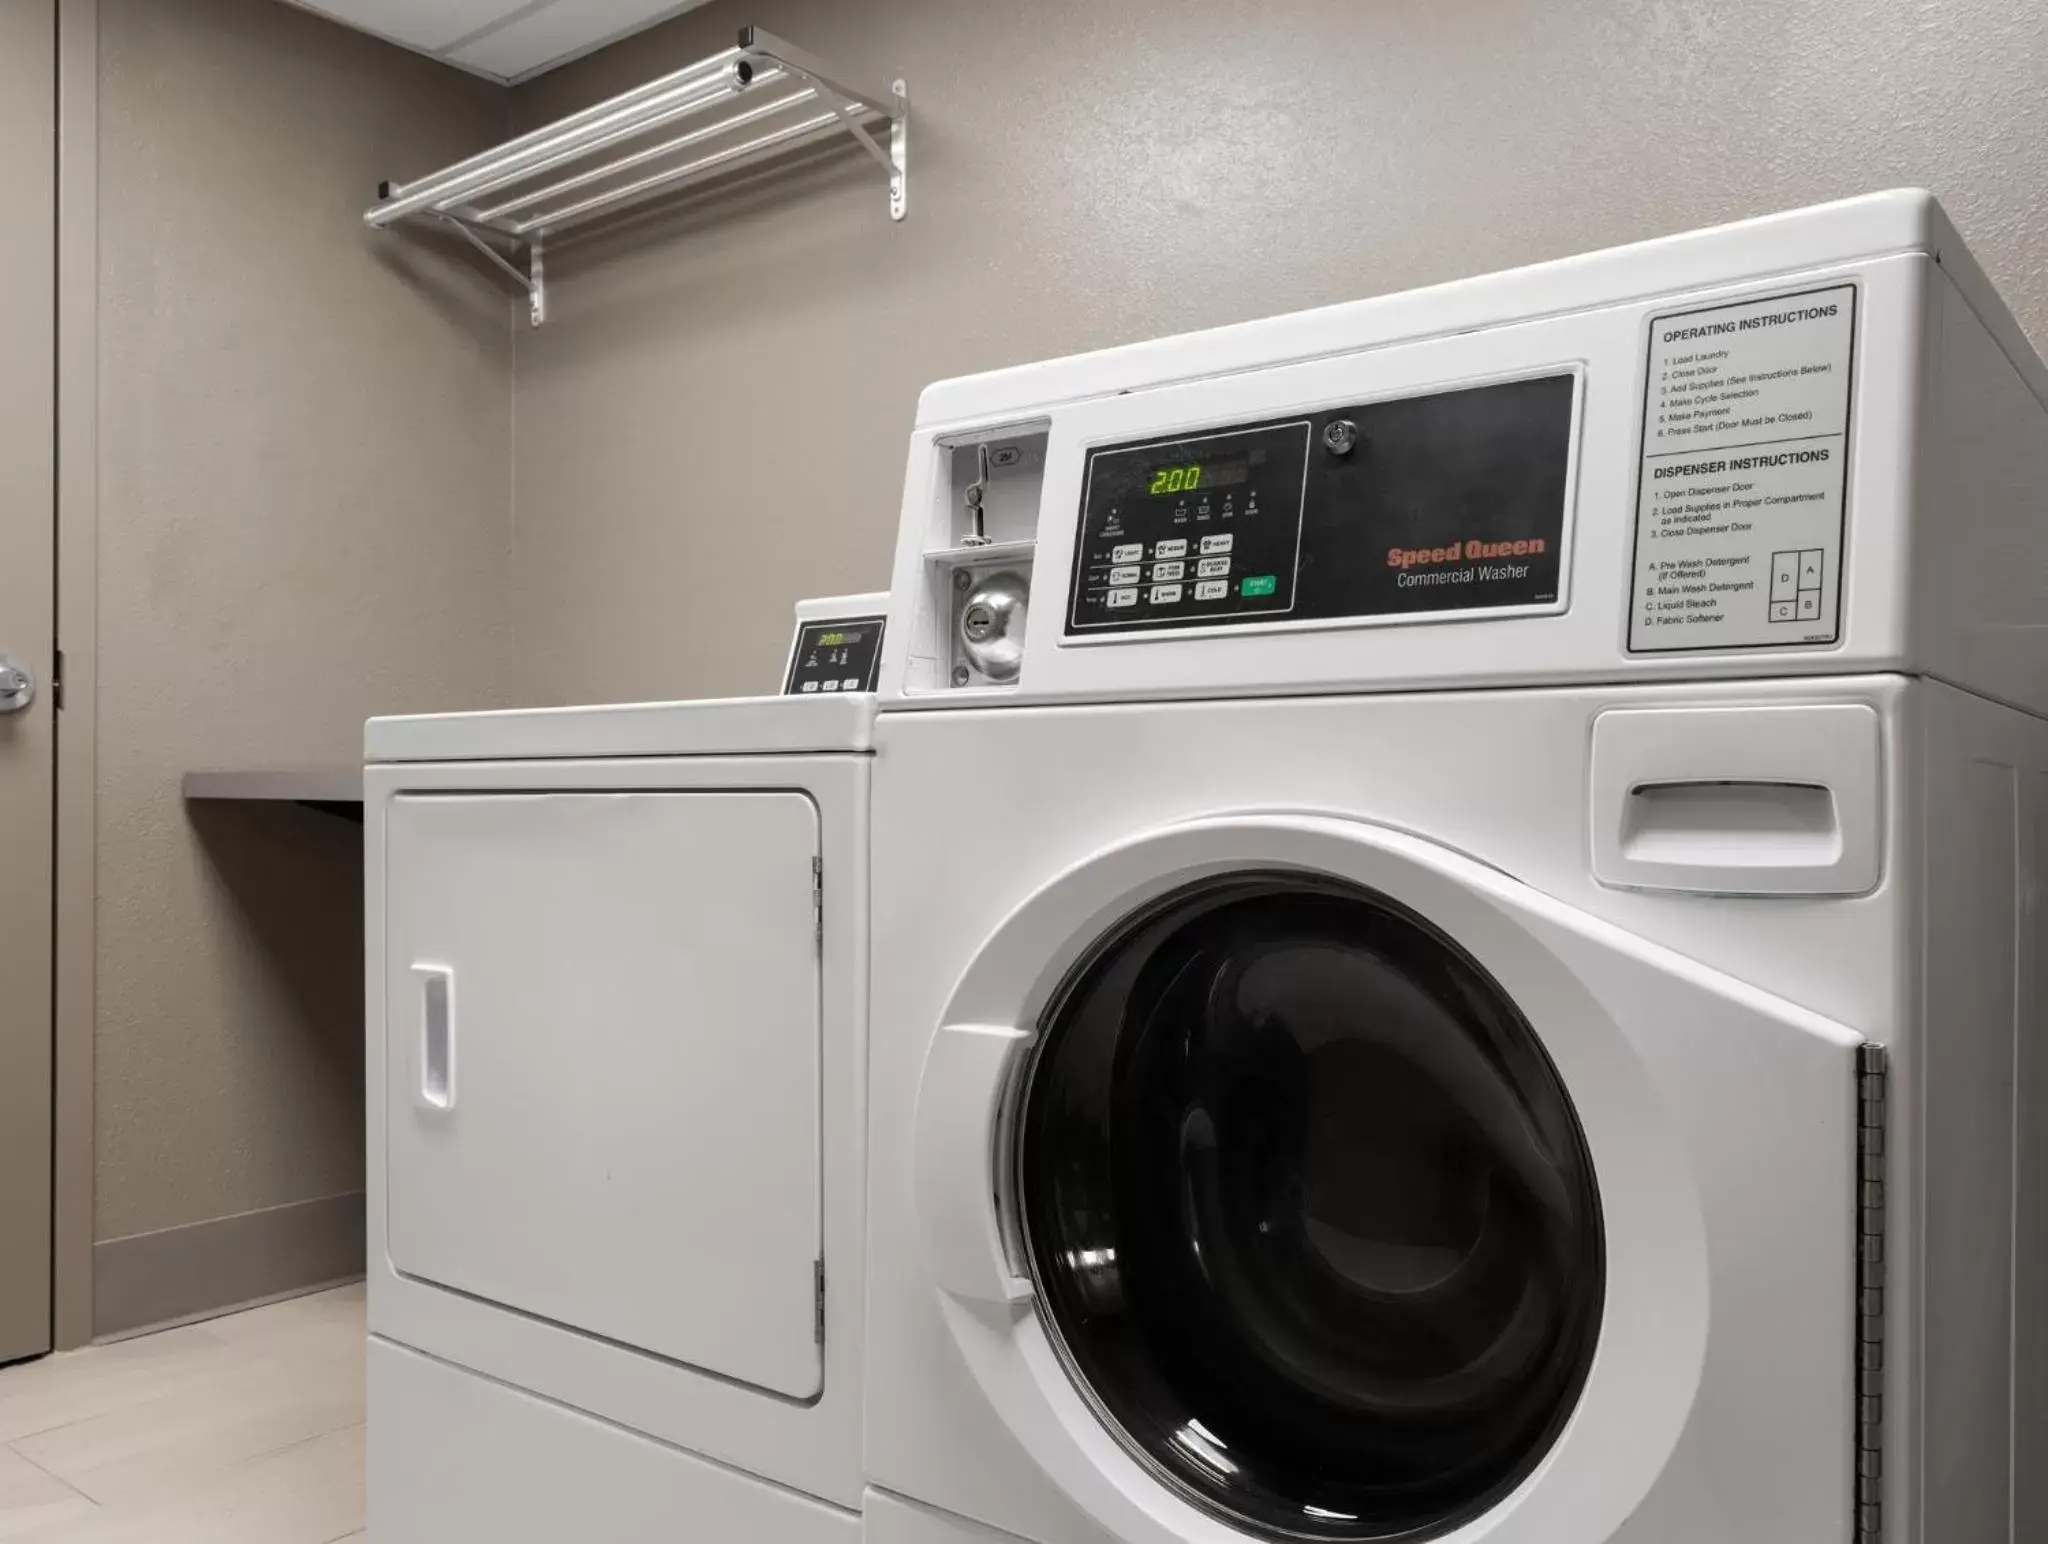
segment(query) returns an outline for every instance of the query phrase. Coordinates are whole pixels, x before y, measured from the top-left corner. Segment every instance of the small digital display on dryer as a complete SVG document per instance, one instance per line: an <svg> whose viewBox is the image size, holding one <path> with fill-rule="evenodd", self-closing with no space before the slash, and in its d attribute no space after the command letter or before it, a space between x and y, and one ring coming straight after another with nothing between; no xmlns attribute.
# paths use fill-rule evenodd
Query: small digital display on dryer
<svg viewBox="0 0 2048 1544"><path fill-rule="evenodd" d="M807 622L799 627L784 688L785 695L816 695L874 691L884 624L884 618L871 617Z"/></svg>

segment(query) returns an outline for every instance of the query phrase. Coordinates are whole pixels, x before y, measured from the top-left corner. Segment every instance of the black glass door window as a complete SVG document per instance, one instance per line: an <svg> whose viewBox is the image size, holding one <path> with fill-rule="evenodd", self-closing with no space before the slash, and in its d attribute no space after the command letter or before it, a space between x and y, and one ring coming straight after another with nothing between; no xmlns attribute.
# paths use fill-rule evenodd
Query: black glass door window
<svg viewBox="0 0 2048 1544"><path fill-rule="evenodd" d="M1134 918L1076 971L1050 1008L1024 1094L1017 1164L1024 1241L1045 1317L1076 1382L1123 1445L1184 1497L1256 1535L1345 1540L1423 1537L1451 1529L1502 1499L1542 1458L1574 1406L1592 1356L1603 1297L1603 1239L1590 1161L1565 1089L1530 1026L1499 987L1444 933L1384 896L1297 873L1256 873L1194 887Z"/></svg>

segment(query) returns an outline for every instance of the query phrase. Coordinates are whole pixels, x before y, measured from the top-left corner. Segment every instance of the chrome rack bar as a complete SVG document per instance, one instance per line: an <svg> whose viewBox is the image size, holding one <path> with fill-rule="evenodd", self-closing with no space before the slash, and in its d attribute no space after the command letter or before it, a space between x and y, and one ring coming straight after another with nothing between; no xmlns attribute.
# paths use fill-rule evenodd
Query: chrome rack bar
<svg viewBox="0 0 2048 1544"><path fill-rule="evenodd" d="M572 143L551 149L544 147L524 164L504 168L458 196L471 199L483 197L640 136L679 119L695 115L738 95L750 83L731 74L723 78L682 87L626 114L586 127Z"/></svg>
<svg viewBox="0 0 2048 1544"><path fill-rule="evenodd" d="M837 96L859 103L875 114L892 115L897 109L892 93L863 90L850 85L822 60L762 29L749 26L740 30L739 52L749 57L788 67L824 86Z"/></svg>
<svg viewBox="0 0 2048 1544"><path fill-rule="evenodd" d="M458 173L524 150L546 139L582 128L614 112L639 105L690 79L711 75L740 57L740 48L732 47L529 132L493 149L478 153L445 169L441 176Z"/></svg>
<svg viewBox="0 0 2048 1544"><path fill-rule="evenodd" d="M432 207L444 208L455 200L508 174L529 172L559 153L579 153L613 141L607 130L639 123L652 113L687 100L694 109L728 95L745 83L733 80L739 60L721 54L717 69L706 69L713 61L704 61L554 125L548 126L414 183L389 185L389 193L365 214L366 223L382 227Z"/></svg>
<svg viewBox="0 0 2048 1544"><path fill-rule="evenodd" d="M476 214L479 223L494 224L535 205L675 153L703 141L731 131L813 100L815 94L808 89L740 112L720 122L675 136L619 159L522 194Z"/></svg>
<svg viewBox="0 0 2048 1544"><path fill-rule="evenodd" d="M882 166L889 179L891 220L901 221L907 215L907 91L903 80L894 81L888 93L857 89L839 77L824 61L761 29L750 26L740 30L739 47L753 57L767 59L810 81L824 96L843 99L891 122L891 147L886 153L876 144L864 122L850 121L847 126L854 137Z"/></svg>
<svg viewBox="0 0 2048 1544"><path fill-rule="evenodd" d="M887 173L891 218L901 220L907 211L907 92L899 79L885 92L856 84L824 61L760 29L747 27L735 46L410 183L386 183L363 219L374 229L427 221L452 229L528 293L534 326L546 319L541 245L545 237L819 139L846 133ZM761 133L682 160L687 152L808 107L817 110ZM656 132L703 113L711 115L704 124L650 139ZM885 120L890 128L886 150L876 135Z"/></svg>
<svg viewBox="0 0 2048 1544"><path fill-rule="evenodd" d="M651 176L519 223L514 230L523 239L534 233L546 234L566 230L658 194L700 179L705 174L836 127L840 121L836 113L827 112Z"/></svg>

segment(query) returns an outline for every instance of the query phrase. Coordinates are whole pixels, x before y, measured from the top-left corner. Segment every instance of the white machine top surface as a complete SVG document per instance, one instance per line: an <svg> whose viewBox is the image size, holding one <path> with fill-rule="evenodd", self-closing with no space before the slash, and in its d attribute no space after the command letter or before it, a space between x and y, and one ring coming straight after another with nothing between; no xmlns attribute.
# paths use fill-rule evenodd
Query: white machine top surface
<svg viewBox="0 0 2048 1544"><path fill-rule="evenodd" d="M365 758L372 763L775 754L871 751L875 698L866 692L804 698L773 696L373 718L365 727Z"/></svg>
<svg viewBox="0 0 2048 1544"><path fill-rule="evenodd" d="M1936 259L1965 293L2037 396L2048 399L2048 371L1975 261L1937 200L1923 189L1895 189L1423 287L935 382L920 395L919 425L972 421L1105 394L1268 368L1281 361L1313 359L1401 340L1498 325L1735 280L1746 275L1793 271L1886 254L1917 252Z"/></svg>

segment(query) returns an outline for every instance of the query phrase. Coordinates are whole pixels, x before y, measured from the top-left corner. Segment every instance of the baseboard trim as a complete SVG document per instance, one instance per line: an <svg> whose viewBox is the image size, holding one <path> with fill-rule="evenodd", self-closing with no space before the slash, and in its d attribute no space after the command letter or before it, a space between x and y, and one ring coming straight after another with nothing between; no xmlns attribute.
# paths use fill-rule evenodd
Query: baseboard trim
<svg viewBox="0 0 2048 1544"><path fill-rule="evenodd" d="M93 1249L94 1336L103 1339L212 1316L354 1278L364 1272L366 1217L364 1193L358 1192L285 1205L97 1243Z"/></svg>

